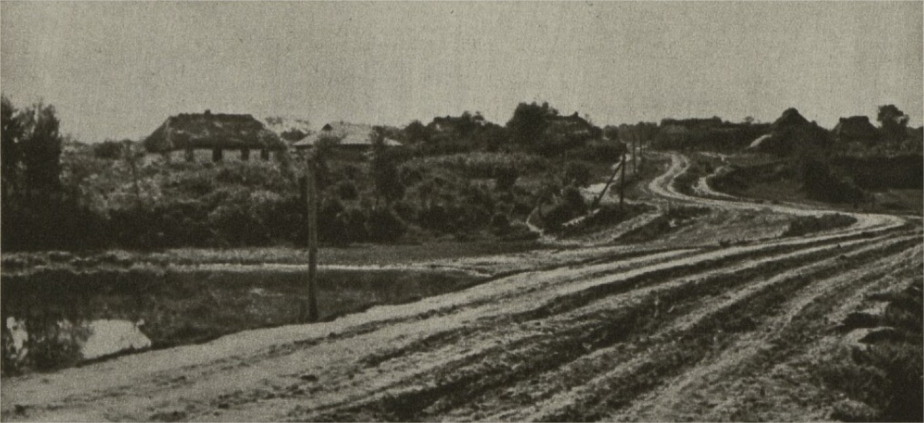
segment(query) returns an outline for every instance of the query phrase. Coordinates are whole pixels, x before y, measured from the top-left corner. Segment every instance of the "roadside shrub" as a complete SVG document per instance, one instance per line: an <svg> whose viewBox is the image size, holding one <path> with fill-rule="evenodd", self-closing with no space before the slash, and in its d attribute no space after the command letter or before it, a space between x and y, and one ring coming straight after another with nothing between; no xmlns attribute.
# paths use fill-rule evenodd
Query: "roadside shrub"
<svg viewBox="0 0 924 423"><path fill-rule="evenodd" d="M514 171L518 174L530 173L548 169L549 161L541 156L523 153L498 153L476 152L427 157L412 160L408 162L407 166L417 168L442 169L458 173L463 177L484 179L495 178L502 172Z"/></svg>
<svg viewBox="0 0 924 423"><path fill-rule="evenodd" d="M328 242L337 245L344 245L349 243L349 239L346 235L346 230L341 219L341 215L345 210L343 205L338 199L325 199L319 208L318 215L318 237L321 242Z"/></svg>
<svg viewBox="0 0 924 423"><path fill-rule="evenodd" d="M563 178L566 184L573 184L580 187L584 187L588 185L592 177L590 168L585 164L578 162L568 162L565 169Z"/></svg>
<svg viewBox="0 0 924 423"><path fill-rule="evenodd" d="M565 155L565 160L578 160L602 163L614 163L622 159L622 155L626 150L626 146L619 142L604 142L596 141L591 142L584 146L568 151Z"/></svg>
<svg viewBox="0 0 924 423"><path fill-rule="evenodd" d="M354 208L350 208L338 214L337 219L343 231L343 237L348 243L359 242L364 242L368 240L368 233L366 229L366 216L360 209Z"/></svg>
<svg viewBox="0 0 924 423"><path fill-rule="evenodd" d="M551 208L548 212L543 215L543 219L546 229L553 230L558 230L562 225L568 221L584 214L587 212L587 207L581 194L575 187L568 187L563 190L561 201Z"/></svg>
<svg viewBox="0 0 924 423"><path fill-rule="evenodd" d="M413 207L411 203L403 200L398 200L391 206L398 217L405 221L415 221L416 219L417 210Z"/></svg>
<svg viewBox="0 0 924 423"><path fill-rule="evenodd" d="M406 224L397 217L390 208L380 207L371 210L365 223L366 231L370 240L377 242L393 242L403 235L406 229Z"/></svg>
<svg viewBox="0 0 924 423"><path fill-rule="evenodd" d="M92 146L94 156L98 158L110 160L122 158L125 145L121 142L111 140L107 140Z"/></svg>
<svg viewBox="0 0 924 423"><path fill-rule="evenodd" d="M856 222L856 218L841 214L827 214L819 217L813 216L800 216L791 221L787 229L781 236L786 237L800 236L812 233L848 226Z"/></svg>
<svg viewBox="0 0 924 423"><path fill-rule="evenodd" d="M510 229L510 224L509 220L505 214L501 213L495 213L491 219L490 226L493 233L500 235L507 233Z"/></svg>
<svg viewBox="0 0 924 423"><path fill-rule="evenodd" d="M345 200L353 200L357 199L359 195L356 187L354 183L348 179L337 184L336 189L337 194L340 199Z"/></svg>
<svg viewBox="0 0 924 423"><path fill-rule="evenodd" d="M418 214L418 219L417 221L420 226L426 229L441 231L445 231L448 229L449 219L449 215L446 209L442 206L438 204L431 204L420 210Z"/></svg>
<svg viewBox="0 0 924 423"><path fill-rule="evenodd" d="M817 160L807 160L802 165L802 172L803 188L810 197L817 200L840 203L847 202L851 202L855 203L863 199L863 191L849 178L840 176L833 173L827 163Z"/></svg>
<svg viewBox="0 0 924 423"><path fill-rule="evenodd" d="M515 168L501 168L500 169L496 169L494 177L495 181L495 189L503 191L508 191L513 188L519 176Z"/></svg>

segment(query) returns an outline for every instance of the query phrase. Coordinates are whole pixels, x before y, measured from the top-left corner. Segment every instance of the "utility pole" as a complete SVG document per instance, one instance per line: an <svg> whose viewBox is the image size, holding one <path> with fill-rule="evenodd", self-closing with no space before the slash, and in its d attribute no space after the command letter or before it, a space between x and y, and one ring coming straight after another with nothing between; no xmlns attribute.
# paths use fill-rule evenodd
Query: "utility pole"
<svg viewBox="0 0 924 423"><path fill-rule="evenodd" d="M639 141L639 137L637 133L635 133L633 137L633 149L632 153L633 165L633 175L637 175L638 171L637 166L637 146Z"/></svg>
<svg viewBox="0 0 924 423"><path fill-rule="evenodd" d="M620 168L625 164L621 162L617 162L615 166L613 166L613 172L611 176L606 183L603 188L598 195L594 199L590 208L595 210L599 205L604 195L620 171Z"/></svg>
<svg viewBox="0 0 924 423"><path fill-rule="evenodd" d="M626 154L624 151L622 158L621 174L620 189L619 202L620 200L620 210L624 209L623 208L624 200L624 194L626 183L626 169L627 165L626 160Z"/></svg>
<svg viewBox="0 0 924 423"><path fill-rule="evenodd" d="M306 174L304 180L304 190L306 199L308 235L307 239L309 259L309 265L307 279L307 322L316 322L318 318L317 295L317 236L318 224L317 220L318 202L318 196L316 183L317 159L317 151L311 150L308 155Z"/></svg>

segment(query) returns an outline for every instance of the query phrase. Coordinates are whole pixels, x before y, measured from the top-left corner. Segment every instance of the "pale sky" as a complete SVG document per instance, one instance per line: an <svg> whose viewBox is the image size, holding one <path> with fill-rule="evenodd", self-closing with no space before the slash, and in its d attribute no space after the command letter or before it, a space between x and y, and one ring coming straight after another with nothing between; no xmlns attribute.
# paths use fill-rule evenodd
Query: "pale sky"
<svg viewBox="0 0 924 423"><path fill-rule="evenodd" d="M910 115L914 127L922 123L922 2L734 3L730 2L510 3L294 3L290 2L224 3L20 3L3 1L0 7L0 90L19 107L41 98L57 107L64 131L89 142L110 138L144 138L171 115L182 112L249 113L261 118L273 115L308 118L316 128L332 120L403 126L415 118L427 123L435 116L479 110L489 120L504 125L520 101L547 101L562 112L587 114L596 125L715 115L738 122L748 115L769 122L793 106L809 119L831 128L840 116L869 115L874 121L877 105L892 103Z"/></svg>

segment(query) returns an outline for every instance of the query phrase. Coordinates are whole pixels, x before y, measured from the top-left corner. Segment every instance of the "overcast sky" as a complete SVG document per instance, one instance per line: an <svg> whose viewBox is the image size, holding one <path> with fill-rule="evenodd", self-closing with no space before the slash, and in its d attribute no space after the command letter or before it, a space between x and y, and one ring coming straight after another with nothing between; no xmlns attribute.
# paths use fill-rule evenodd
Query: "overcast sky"
<svg viewBox="0 0 924 423"><path fill-rule="evenodd" d="M435 116L480 110L487 119L504 124L520 101L546 101L564 113L580 112L599 125L677 117L720 117L738 122L747 116L771 122L786 108L795 106L809 119L831 128L840 116L863 114L875 118L876 105L893 103L910 115L912 126L922 123L922 2L832 3L732 3L728 2L664 3L266 3L2 3L2 92L20 107L41 98L57 107L64 131L87 141L148 135L172 113L205 111L307 117L316 127L331 119L403 126L415 118L427 123Z"/></svg>

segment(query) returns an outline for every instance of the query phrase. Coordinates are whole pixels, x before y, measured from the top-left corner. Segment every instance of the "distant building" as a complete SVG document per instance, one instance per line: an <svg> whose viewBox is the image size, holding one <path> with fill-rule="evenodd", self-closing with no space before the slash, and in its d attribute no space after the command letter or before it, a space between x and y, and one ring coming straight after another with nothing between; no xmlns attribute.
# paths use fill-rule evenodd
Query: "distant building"
<svg viewBox="0 0 924 423"><path fill-rule="evenodd" d="M241 160L249 160L250 150L259 150L264 161L269 159L271 151L282 151L286 149L286 145L274 132L269 130L259 121L249 114L213 114L208 110L201 114L181 114L170 117L148 137L143 142L146 149L151 152L169 154L174 151L184 151L187 160L193 161L196 150L212 150L212 160L222 160L224 151L229 150L239 151Z"/></svg>
<svg viewBox="0 0 924 423"><path fill-rule="evenodd" d="M789 128L800 127L809 123L809 121L802 116L796 108L789 108L782 113L781 117L774 121L771 125L771 132L779 132Z"/></svg>
<svg viewBox="0 0 924 423"><path fill-rule="evenodd" d="M843 143L854 142L871 142L875 141L879 138L880 134L877 128L871 124L868 116L853 116L852 117L840 118L838 123L833 130L838 141Z"/></svg>
<svg viewBox="0 0 924 423"><path fill-rule="evenodd" d="M585 119L580 117L576 112L568 116L559 116L549 117L547 120L548 127L546 129L546 133L565 133L572 137L587 139L598 139L602 137L603 133L601 129L596 127Z"/></svg>
<svg viewBox="0 0 924 423"><path fill-rule="evenodd" d="M756 139L747 148L780 156L789 156L799 151L803 152L824 150L829 147L831 140L831 134L814 122L810 122L806 119L793 107L784 111L782 115L770 126L771 132Z"/></svg>
<svg viewBox="0 0 924 423"><path fill-rule="evenodd" d="M297 150L303 150L311 148L326 140L339 149L358 150L366 150L370 149L375 138L375 129L370 125L358 124L354 124L343 122L327 123L319 132L309 135L293 144ZM386 138L384 141L386 146L401 146L402 144L398 141Z"/></svg>

